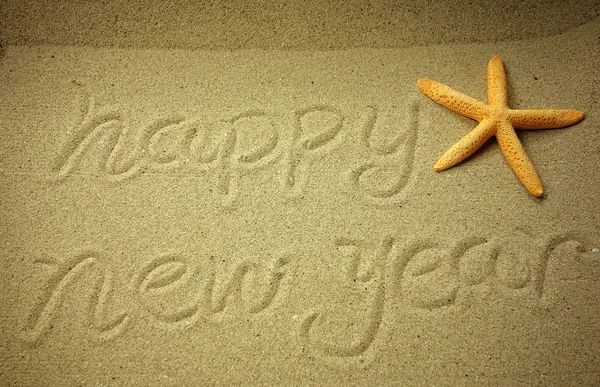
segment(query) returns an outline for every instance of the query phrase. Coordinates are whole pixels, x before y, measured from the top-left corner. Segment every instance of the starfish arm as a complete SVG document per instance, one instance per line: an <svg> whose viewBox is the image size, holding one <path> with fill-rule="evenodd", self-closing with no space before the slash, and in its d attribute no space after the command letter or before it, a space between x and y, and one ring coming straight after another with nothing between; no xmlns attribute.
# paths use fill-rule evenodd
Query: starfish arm
<svg viewBox="0 0 600 387"><path fill-rule="evenodd" d="M577 110L508 110L508 116L510 121L515 128L526 129L539 129L560 128L572 125L580 121L584 118L584 113Z"/></svg>
<svg viewBox="0 0 600 387"><path fill-rule="evenodd" d="M464 160L472 154L486 142L486 141L495 134L494 121L490 120L483 120L479 125L461 139L454 145L437 161L433 167L434 171L439 172L448 169Z"/></svg>
<svg viewBox="0 0 600 387"><path fill-rule="evenodd" d="M508 121L502 121L499 125L496 136L501 149L504 155L517 177L531 194L537 197L541 197L543 193L542 183L532 163L526 154L524 148L520 142L513 128Z"/></svg>
<svg viewBox="0 0 600 387"><path fill-rule="evenodd" d="M479 121L483 120L485 116L489 114L490 110L489 106L484 103L473 98L467 95L435 81L428 79L418 79L417 86L423 94L435 102L463 116L471 118Z"/></svg>
<svg viewBox="0 0 600 387"><path fill-rule="evenodd" d="M490 61L488 65L487 81L488 89L488 104L493 107L499 109L508 107L507 100L508 100L507 93L507 85L505 69L501 60L498 56L494 56Z"/></svg>

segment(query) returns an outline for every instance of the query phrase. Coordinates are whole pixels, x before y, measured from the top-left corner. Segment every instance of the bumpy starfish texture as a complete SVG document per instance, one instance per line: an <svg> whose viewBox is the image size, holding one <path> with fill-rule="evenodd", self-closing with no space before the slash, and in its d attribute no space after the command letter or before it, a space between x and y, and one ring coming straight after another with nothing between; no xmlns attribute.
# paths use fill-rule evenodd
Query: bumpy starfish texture
<svg viewBox="0 0 600 387"><path fill-rule="evenodd" d="M424 95L441 105L461 115L478 121L479 125L450 148L435 164L433 168L437 172L445 170L461 162L471 155L491 137L496 136L502 152L518 178L531 194L539 198L544 194L541 181L533 165L527 155L515 132L514 128L525 129L539 129L560 128L572 125L582 120L584 116L583 112L576 110L514 110L509 108L507 104L507 85L504 67L500 58L496 56L489 61L487 74L488 94L488 104L484 103L444 85L429 79L418 79L417 86Z"/></svg>

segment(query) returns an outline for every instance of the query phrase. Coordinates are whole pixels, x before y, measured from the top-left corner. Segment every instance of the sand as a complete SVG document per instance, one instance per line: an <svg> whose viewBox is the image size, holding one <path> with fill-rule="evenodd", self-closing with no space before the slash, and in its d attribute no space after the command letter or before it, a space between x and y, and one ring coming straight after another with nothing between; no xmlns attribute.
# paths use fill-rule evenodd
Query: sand
<svg viewBox="0 0 600 387"><path fill-rule="evenodd" d="M166 6L141 1L115 2L103 8L93 2L68 4L52 1L43 4L2 4L0 71L0 263L0 384L17 386L138 385L593 385L600 383L600 75L600 9L594 3L562 2L543 7L514 2L504 7L456 2L398 4L357 2L347 5L237 3ZM544 198L533 198L518 181L493 138L465 162L438 174L431 169L437 158L477 124L432 102L416 89L417 78L432 78L485 102L487 62L496 54L504 60L511 108L581 109L586 119L569 128L517 132L544 184Z"/></svg>

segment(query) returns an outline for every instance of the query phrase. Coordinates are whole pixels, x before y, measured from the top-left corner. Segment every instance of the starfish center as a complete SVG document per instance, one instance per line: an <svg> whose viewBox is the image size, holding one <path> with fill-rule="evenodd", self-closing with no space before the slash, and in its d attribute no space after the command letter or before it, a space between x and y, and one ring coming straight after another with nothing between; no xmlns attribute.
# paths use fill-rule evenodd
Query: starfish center
<svg viewBox="0 0 600 387"><path fill-rule="evenodd" d="M508 120L509 114L508 115L509 109L505 108L492 108L491 115L490 113L490 118L495 121L504 120Z"/></svg>

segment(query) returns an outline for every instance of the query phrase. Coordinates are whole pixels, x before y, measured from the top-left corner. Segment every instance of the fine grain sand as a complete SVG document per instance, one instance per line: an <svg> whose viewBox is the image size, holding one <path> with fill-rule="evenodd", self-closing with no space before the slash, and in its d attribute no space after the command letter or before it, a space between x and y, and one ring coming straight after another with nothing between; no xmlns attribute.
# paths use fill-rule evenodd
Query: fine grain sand
<svg viewBox="0 0 600 387"><path fill-rule="evenodd" d="M28 386L209 385L599 385L600 377L600 10L596 2L486 2L331 2L191 2L128 1L98 2L22 2L0 1L0 385ZM431 169L437 158L477 124L430 101L416 89L417 78L431 78L485 102L487 62L496 54L504 60L511 108L579 109L586 119L568 128L517 132L544 184L545 197L536 199L518 182L493 138L465 162L438 174Z"/></svg>

